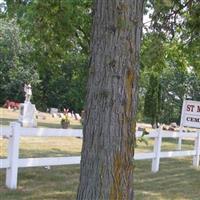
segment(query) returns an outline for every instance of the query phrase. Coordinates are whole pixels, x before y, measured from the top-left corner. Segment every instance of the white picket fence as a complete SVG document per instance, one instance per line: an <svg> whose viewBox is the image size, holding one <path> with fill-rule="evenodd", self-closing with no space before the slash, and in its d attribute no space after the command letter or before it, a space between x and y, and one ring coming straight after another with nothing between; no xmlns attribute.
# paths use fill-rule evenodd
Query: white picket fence
<svg viewBox="0 0 200 200"><path fill-rule="evenodd" d="M64 129L42 128L25 128L21 127L18 123L12 122L9 127L0 127L0 136L8 139L8 155L7 159L0 159L0 168L6 168L6 186L11 189L17 189L17 182L18 168L23 167L53 166L61 165L65 165L80 164L80 156L64 157L33 158L19 158L19 143L20 137L67 137L65 136L82 137L82 129ZM152 159L152 172L159 172L160 158L169 158L176 157L193 156L193 164L195 167L199 167L200 147L200 133L196 132L188 133L184 132L180 132L164 131L161 128L150 132L150 134L145 136L147 138L154 138L154 147L153 152L136 153L134 157L135 160L139 160ZM161 149L162 142L162 138L178 138L191 139L191 138L195 140L194 150L180 151L168 151L162 152ZM136 131L136 137L138 138L142 136L142 132Z"/></svg>

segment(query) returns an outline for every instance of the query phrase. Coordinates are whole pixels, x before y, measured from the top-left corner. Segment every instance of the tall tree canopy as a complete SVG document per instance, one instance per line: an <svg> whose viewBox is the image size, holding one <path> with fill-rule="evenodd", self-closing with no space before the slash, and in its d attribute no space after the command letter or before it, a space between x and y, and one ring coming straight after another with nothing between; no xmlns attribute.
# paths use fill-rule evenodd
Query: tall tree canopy
<svg viewBox="0 0 200 200"><path fill-rule="evenodd" d="M140 101L141 105L139 107L141 113L143 109L144 116L143 120L153 123L161 122L166 123L173 121L179 122L182 103L184 98L189 98L195 100L199 99L200 95L196 95L196 89L199 88L199 71L200 67L199 62L199 55L198 50L200 46L199 39L199 34L200 14L198 11L200 6L199 1L194 0L182 1L166 1L162 0L152 1L148 0L147 3L147 7L150 11L150 16L151 22L146 30L147 32L144 36L141 53L142 57L142 77L140 85L142 87ZM157 96L156 88L160 88ZM152 82L151 78L152 76L156 77ZM196 78L192 81L191 77ZM145 101L142 97L145 96ZM155 83L156 78L158 81ZM139 116L141 120L141 115L139 115Z"/></svg>
<svg viewBox="0 0 200 200"><path fill-rule="evenodd" d="M83 107L85 96L85 89L88 70L88 61L90 34L91 17L92 13L91 4L92 0L66 0L54 1L50 0L44 1L33 0L29 1L12 1L8 0L1 4L1 16L5 20L15 20L20 31L20 43L28 43L31 47L27 60L35 65L39 76L40 82L34 87L34 101L38 109L44 110L48 107L63 107L67 106L79 112ZM193 69L194 77L199 77L199 56L197 52L199 51L199 11L199 3L195 0L184 1L160 0L153 1L147 0L145 6L146 14L150 13L149 19L152 23L144 22L144 26L149 25L145 32L141 50L142 66L141 77L145 77L144 82L142 79L140 102L138 115L140 120L150 120L146 116L147 112L143 109L144 105L144 97L148 90L154 89L148 85L150 76L155 76L154 71L160 81L163 76L164 68L174 65L175 62L177 66L184 61L186 65ZM1 95L1 104L7 98L13 98L16 90L11 89L10 93ZM177 50L170 42L177 43L181 58L180 62L177 62L177 56L168 56L169 51L173 54L177 55ZM16 99L22 99L22 94L20 91ZM165 119L164 113L161 109L162 119ZM164 81L161 88L167 88ZM176 114L176 122L180 116ZM167 99L170 105L170 98ZM6 72L4 76L9 76ZM189 82L184 82L184 84L189 84ZM77 77L81 77L80 81ZM178 85L183 84L177 82ZM72 75L76 77L71 78Z"/></svg>
<svg viewBox="0 0 200 200"><path fill-rule="evenodd" d="M21 30L20 38L20 42L23 43L28 41L31 44L32 50L29 57L29 62L34 62L36 66L39 75L40 83L35 88L33 97L38 109L46 110L47 107L57 107L61 108L65 107L69 107L74 110L80 112L83 108L88 68L88 57L90 34L91 17L89 16L91 11L91 0L79 1L54 1L50 0L44 1L39 1L35 0L29 1L10 1L6 1L6 6L2 14L3 20L15 18ZM11 96L6 96L6 98L11 98ZM22 83L25 80L21 80Z"/></svg>
<svg viewBox="0 0 200 200"><path fill-rule="evenodd" d="M23 43L21 42L20 33L21 30L17 24L15 19L11 20L4 20L0 19L0 77L0 84L1 82L0 89L1 90L0 97L0 103L3 104L6 99L14 99L19 101L23 101L23 87L24 83L31 83L35 87L39 82L39 75L36 69L36 63L31 60L30 56L32 51L32 47L29 42Z"/></svg>

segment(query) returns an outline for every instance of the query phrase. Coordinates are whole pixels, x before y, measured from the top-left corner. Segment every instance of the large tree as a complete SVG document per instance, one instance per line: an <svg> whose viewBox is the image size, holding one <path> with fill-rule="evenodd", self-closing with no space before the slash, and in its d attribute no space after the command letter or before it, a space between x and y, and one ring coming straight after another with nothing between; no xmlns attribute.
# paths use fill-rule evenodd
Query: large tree
<svg viewBox="0 0 200 200"><path fill-rule="evenodd" d="M45 111L47 107L56 107L62 109L66 107L70 108L76 112L80 112L83 108L88 70L88 57L90 34L89 34L91 22L91 0L78 1L61 0L57 1L49 0L42 1L34 0L26 0L20 1L6 0L4 4L2 4L2 13L0 3L0 18L3 18L2 21L11 20L15 19L19 28L20 43L25 47L27 43L32 46L26 59L30 65L34 65L40 78L40 82L37 86L33 85L33 100L36 105L37 109ZM16 87L15 91L8 88L7 85L11 85L10 81L3 81L1 84L1 88L6 86L8 92L7 96L0 94L0 104L4 102L6 98L13 99L19 89L19 85L11 84ZM26 72L18 70L22 74L17 77L10 73L10 76L19 82L24 82L24 79L21 78L30 71L31 67L27 65ZM8 76L8 64L5 62L6 68L3 66L3 77ZM1 33L0 35L0 43L6 41L7 36L1 38ZM0 45L0 54L2 53L1 49L5 51L5 47ZM18 95L22 100L23 96L21 91ZM9 56L13 54L8 53L7 60L10 62ZM14 49L14 45L9 49ZM0 32L1 32L2 27L0 27ZM13 67L14 72L16 71Z"/></svg>
<svg viewBox="0 0 200 200"><path fill-rule="evenodd" d="M103 1L99 0L95 0L93 10L93 22L91 44L91 50L90 69L84 121L81 167L80 183L77 196L78 200L110 199L114 200L119 199L133 199L133 167L134 141L135 123L137 99L137 86L139 71L139 54L142 28L143 0L109 0Z"/></svg>
<svg viewBox="0 0 200 200"><path fill-rule="evenodd" d="M7 99L12 100L16 100L21 102L24 100L23 87L24 83L31 83L34 87L38 85L39 81L39 76L37 71L35 62L30 62L30 55L32 51L32 47L29 42L23 43L22 42L20 35L21 28L16 24L16 19L10 20L0 19L0 92L0 104L3 104Z"/></svg>

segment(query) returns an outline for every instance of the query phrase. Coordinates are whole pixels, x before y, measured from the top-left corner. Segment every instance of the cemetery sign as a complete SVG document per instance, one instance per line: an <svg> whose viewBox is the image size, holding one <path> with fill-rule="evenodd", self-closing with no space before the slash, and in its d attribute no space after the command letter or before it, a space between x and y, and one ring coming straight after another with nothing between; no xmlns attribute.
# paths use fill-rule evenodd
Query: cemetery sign
<svg viewBox="0 0 200 200"><path fill-rule="evenodd" d="M200 101L194 101L188 100L184 100L182 108L181 121L181 125L184 126L196 128L200 128Z"/></svg>

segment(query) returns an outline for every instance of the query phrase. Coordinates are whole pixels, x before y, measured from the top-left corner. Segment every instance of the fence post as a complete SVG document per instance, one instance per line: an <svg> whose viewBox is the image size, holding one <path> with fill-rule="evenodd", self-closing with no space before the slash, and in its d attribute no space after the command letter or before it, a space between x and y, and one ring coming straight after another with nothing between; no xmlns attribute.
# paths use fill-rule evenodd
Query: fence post
<svg viewBox="0 0 200 200"><path fill-rule="evenodd" d="M154 173L159 171L160 157L161 148L162 140L162 126L160 126L158 130L157 128L158 134L159 135L155 138L154 145L154 151L153 149L155 157L152 160L152 172L154 172Z"/></svg>
<svg viewBox="0 0 200 200"><path fill-rule="evenodd" d="M10 138L9 136L8 151L8 156L9 166L6 170L6 186L10 189L16 189L17 187L17 182L18 166L19 148L19 144L20 134L18 130L19 130L20 124L16 122L11 122L10 125L12 134Z"/></svg>
<svg viewBox="0 0 200 200"><path fill-rule="evenodd" d="M178 141L178 145L177 150L181 150L182 146L182 138L183 137L179 136Z"/></svg>
<svg viewBox="0 0 200 200"><path fill-rule="evenodd" d="M182 135L181 135L183 132L183 126L181 126L180 129L179 134L180 132L178 139L178 143L177 150L179 150L179 152L182 148Z"/></svg>
<svg viewBox="0 0 200 200"><path fill-rule="evenodd" d="M195 152L196 152L193 158L193 166L198 167L199 166L200 158L199 159L200 155L200 132L197 132L197 136L195 140Z"/></svg>

